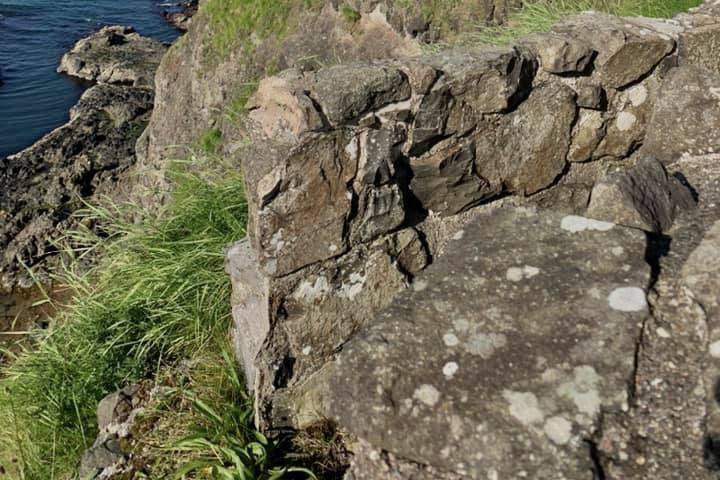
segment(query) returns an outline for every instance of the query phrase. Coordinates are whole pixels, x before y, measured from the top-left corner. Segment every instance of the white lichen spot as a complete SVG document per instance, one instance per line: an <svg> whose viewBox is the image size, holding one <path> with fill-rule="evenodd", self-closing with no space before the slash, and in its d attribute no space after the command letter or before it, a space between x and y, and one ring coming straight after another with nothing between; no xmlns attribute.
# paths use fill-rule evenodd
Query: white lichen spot
<svg viewBox="0 0 720 480"><path fill-rule="evenodd" d="M508 281L517 282L521 281L523 278L523 272L521 268L516 267L512 267L507 270L506 274L506 278Z"/></svg>
<svg viewBox="0 0 720 480"><path fill-rule="evenodd" d="M307 346L303 348L302 353L306 356L310 354L312 350L312 348L311 346Z"/></svg>
<svg viewBox="0 0 720 480"><path fill-rule="evenodd" d="M545 423L543 429L545 433L552 442L558 445L566 445L570 440L572 436L572 423L563 417L561 416L555 416L548 419Z"/></svg>
<svg viewBox="0 0 720 480"><path fill-rule="evenodd" d="M329 250L331 254L332 252L333 254L338 251L338 246L333 244L329 246Z"/></svg>
<svg viewBox="0 0 720 480"><path fill-rule="evenodd" d="M479 356L485 359L487 359L491 357L497 349L505 347L507 344L507 337L502 334L478 334L472 335L464 345L464 349L470 354Z"/></svg>
<svg viewBox="0 0 720 480"><path fill-rule="evenodd" d="M709 345L709 351L710 355L714 358L720 358L720 341L715 341Z"/></svg>
<svg viewBox="0 0 720 480"><path fill-rule="evenodd" d="M497 471L493 468L492 468L488 470L487 475L487 480L499 480L499 475Z"/></svg>
<svg viewBox="0 0 720 480"><path fill-rule="evenodd" d="M424 280L418 280L414 282L412 287L414 291L419 292L424 291L428 286L428 282Z"/></svg>
<svg viewBox="0 0 720 480"><path fill-rule="evenodd" d="M349 283L347 284L343 283L343 284L338 292L338 296L345 299L352 300L363 291L364 286L366 281L366 275L362 275L358 273L354 272L349 276Z"/></svg>
<svg viewBox="0 0 720 480"><path fill-rule="evenodd" d="M608 231L614 228L615 224L574 215L565 216L561 221L561 229L574 233L590 230L599 231Z"/></svg>
<svg viewBox="0 0 720 480"><path fill-rule="evenodd" d="M615 310L625 312L637 312L647 310L647 301L645 292L642 288L636 287L621 287L612 291L608 298L608 302L610 307Z"/></svg>
<svg viewBox="0 0 720 480"><path fill-rule="evenodd" d="M526 266L523 267L523 272L526 278L530 279L536 276L540 273L540 269L536 267L526 265Z"/></svg>
<svg viewBox="0 0 720 480"><path fill-rule="evenodd" d="M461 240L464 236L464 230L460 230L454 234L452 238L454 240Z"/></svg>
<svg viewBox="0 0 720 480"><path fill-rule="evenodd" d="M524 425L529 425L542 423L544 419L544 414L540 408L537 397L531 392L516 392L504 389L503 394L504 399L509 403L509 411L512 416Z"/></svg>
<svg viewBox="0 0 720 480"><path fill-rule="evenodd" d="M286 243L283 239L283 229L281 228L276 232L274 233L270 240L270 247L277 253L284 248Z"/></svg>
<svg viewBox="0 0 720 480"><path fill-rule="evenodd" d="M358 137L354 137L346 146L344 150L350 159L354 161L357 160L359 153L359 146L360 142Z"/></svg>
<svg viewBox="0 0 720 480"><path fill-rule="evenodd" d="M540 269L536 267L526 265L522 268L516 267L512 267L507 270L506 275L507 280L514 282L519 282L524 279L528 279L532 278L536 276L540 273Z"/></svg>
<svg viewBox="0 0 720 480"><path fill-rule="evenodd" d="M326 278L322 276L316 278L314 284L307 280L303 281L295 291L292 296L294 298L298 300L303 300L312 302L321 298L330 291L330 287Z"/></svg>
<svg viewBox="0 0 720 480"><path fill-rule="evenodd" d="M470 327L470 323L467 319L463 318L460 318L455 320L454 319L453 324L454 328L458 331L463 332L467 331Z"/></svg>
<svg viewBox="0 0 720 480"><path fill-rule="evenodd" d="M557 389L558 394L569 399L573 402L580 413L584 414L590 418L594 418L600 412L601 400L599 390L599 385L602 379L592 366L581 366L574 369L574 380L561 384Z"/></svg>
<svg viewBox="0 0 720 480"><path fill-rule="evenodd" d="M616 126L619 131L627 131L633 128L637 121L636 117L633 113L629 112L620 112L616 119Z"/></svg>
<svg viewBox="0 0 720 480"><path fill-rule="evenodd" d="M423 384L414 391L413 397L426 405L431 407L435 406L438 402L440 397L440 393L434 386L427 384Z"/></svg>
<svg viewBox="0 0 720 480"><path fill-rule="evenodd" d="M671 337L671 335L665 328L661 327L660 327L656 329L656 332L659 337L662 338L666 339Z"/></svg>
<svg viewBox="0 0 720 480"><path fill-rule="evenodd" d="M637 107L643 104L647 100L648 96L648 92L647 88L643 85L636 85L628 90L627 93L629 99L633 106Z"/></svg>
<svg viewBox="0 0 720 480"><path fill-rule="evenodd" d="M453 347L458 346L460 342L458 338L455 334L451 333L446 333L443 337L443 341L445 345L449 347Z"/></svg>
<svg viewBox="0 0 720 480"><path fill-rule="evenodd" d="M451 379L457 372L459 369L459 365L455 362L447 362L443 368L443 374L447 379Z"/></svg>
<svg viewBox="0 0 720 480"><path fill-rule="evenodd" d="M611 253L615 256L618 257L622 256L625 252L623 247L621 246L616 246L611 249Z"/></svg>

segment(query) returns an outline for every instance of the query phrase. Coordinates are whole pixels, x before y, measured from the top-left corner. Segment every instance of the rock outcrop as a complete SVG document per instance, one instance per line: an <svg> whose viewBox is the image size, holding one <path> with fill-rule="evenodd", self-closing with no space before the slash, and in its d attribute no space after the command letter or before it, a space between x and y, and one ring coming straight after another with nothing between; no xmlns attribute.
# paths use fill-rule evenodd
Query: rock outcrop
<svg viewBox="0 0 720 480"><path fill-rule="evenodd" d="M232 277L236 348L256 399L257 423L262 429L302 428L320 417L331 417L358 439L349 478L671 478L680 470L690 478L710 478L720 463L715 332L714 224L720 219L714 130L717 101L710 101L720 77L713 69L714 26L720 25L719 6L711 4L669 21L585 13L560 21L550 32L520 40L515 46L489 49L456 48L429 55L346 64L315 70L293 68L261 81L242 128L249 142L227 138L243 163L249 206L248 238L228 250L227 270Z"/></svg>
<svg viewBox="0 0 720 480"><path fill-rule="evenodd" d="M498 23L504 21L509 6L518 2L503 0L482 1L462 0L453 2L388 0L357 0L341 3L321 0L316 2L288 2L288 13L272 22L286 24L280 33L272 31L252 32L238 31L236 44L222 48L217 38L227 26L221 17L238 12L210 13L201 6L187 34L174 44L158 70L155 111L147 131L138 143L139 168L151 193L164 183L166 161L186 153L183 146L192 144L212 127L222 130L225 138L237 138L237 122L226 120L236 116L253 85L268 73L291 68L314 70L323 65L390 58L399 58L417 55L425 44L452 39L467 28L486 23ZM235 147L230 141L226 153L231 154Z"/></svg>
<svg viewBox="0 0 720 480"><path fill-rule="evenodd" d="M103 27L99 32L79 41L68 53L63 56L57 70L62 73L95 82L153 88L155 73L168 47L153 39L144 37L134 31L133 27L119 26Z"/></svg>
<svg viewBox="0 0 720 480"><path fill-rule="evenodd" d="M70 73L97 80L98 84L87 90L71 111L69 121L22 152L0 160L0 290L31 284L26 268L41 269L36 274L42 277L46 265L56 260L54 243L78 220L71 215L94 196L107 196L117 199L127 198L129 183L124 175L135 162L135 143L149 121L153 106L152 73L165 48L161 44L138 36L126 27L108 27L78 44L63 61L64 66L73 65Z"/></svg>

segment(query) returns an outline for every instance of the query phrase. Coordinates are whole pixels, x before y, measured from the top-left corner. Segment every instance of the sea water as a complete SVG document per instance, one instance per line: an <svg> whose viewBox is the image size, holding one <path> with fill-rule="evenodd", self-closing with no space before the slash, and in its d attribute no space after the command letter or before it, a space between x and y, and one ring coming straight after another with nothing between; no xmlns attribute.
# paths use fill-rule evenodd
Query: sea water
<svg viewBox="0 0 720 480"><path fill-rule="evenodd" d="M106 25L131 25L141 34L171 43L179 33L164 21L162 10L169 7L155 0L0 0L0 123L0 158L19 151L68 120L69 111L88 85L55 72L61 57L79 39Z"/></svg>

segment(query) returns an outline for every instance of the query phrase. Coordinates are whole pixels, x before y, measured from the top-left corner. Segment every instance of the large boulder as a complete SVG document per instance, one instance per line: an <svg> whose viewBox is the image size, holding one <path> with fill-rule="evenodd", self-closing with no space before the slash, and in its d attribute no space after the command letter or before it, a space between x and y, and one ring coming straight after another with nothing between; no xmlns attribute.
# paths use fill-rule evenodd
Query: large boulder
<svg viewBox="0 0 720 480"><path fill-rule="evenodd" d="M646 239L642 233L604 222L525 209L501 209L468 224L436 262L340 352L329 391L329 412L350 432L395 455L467 478L590 478L595 467L591 444L601 426L603 415L629 409L627 382L634 369L635 347L648 311L645 291L650 281L650 267L645 261Z"/></svg>
<svg viewBox="0 0 720 480"><path fill-rule="evenodd" d="M153 88L155 73L168 47L155 40L142 36L134 31L131 27L119 26L109 26L90 36L81 40L68 52L62 58L57 71L95 82L128 85Z"/></svg>

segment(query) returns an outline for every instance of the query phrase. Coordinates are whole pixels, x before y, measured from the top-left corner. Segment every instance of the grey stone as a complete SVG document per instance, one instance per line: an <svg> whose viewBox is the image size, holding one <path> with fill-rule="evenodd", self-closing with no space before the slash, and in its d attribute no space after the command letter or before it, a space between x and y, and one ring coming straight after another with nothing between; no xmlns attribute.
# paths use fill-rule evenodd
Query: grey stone
<svg viewBox="0 0 720 480"><path fill-rule="evenodd" d="M530 195L550 186L564 171L570 144L572 127L576 117L575 93L569 87L556 83L542 84L534 89L527 100L520 105L515 111L497 119L497 126L489 122L481 128L481 132L476 139L476 166L478 175L494 186L501 186L511 193Z"/></svg>
<svg viewBox="0 0 720 480"><path fill-rule="evenodd" d="M446 142L437 146L423 156L411 159L410 167L413 174L410 186L412 192L420 202L425 209L447 215L455 214L483 200L499 193L499 187L494 187L477 175L475 164L475 145L471 142L456 143L452 142Z"/></svg>
<svg viewBox="0 0 720 480"><path fill-rule="evenodd" d="M585 72L591 65L595 52L584 42L566 36L550 33L535 34L522 38L519 43L529 48L540 59L540 67L547 72L557 74L580 73Z"/></svg>
<svg viewBox="0 0 720 480"><path fill-rule="evenodd" d="M580 109L577 122L573 128L572 142L568 155L568 161L573 162L583 162L591 159L596 149L605 136L606 130L606 121L605 114L601 111L585 109Z"/></svg>
<svg viewBox="0 0 720 480"><path fill-rule="evenodd" d="M496 48L498 49L454 50L429 58L428 62L443 73L435 88L449 87L450 94L457 100L466 104L477 114L503 112L515 105L519 96L528 88L537 67L532 58L515 48Z"/></svg>
<svg viewBox="0 0 720 480"><path fill-rule="evenodd" d="M662 84L647 130L647 135L643 150L646 154L654 156L666 164L678 159L684 155L699 155L720 152L720 129L714 127L720 124L720 77L706 70L697 67L683 66L672 70Z"/></svg>
<svg viewBox="0 0 720 480"><path fill-rule="evenodd" d="M351 235L351 243L367 242L396 229L402 225L406 215L403 194L397 184L366 188L359 194L358 209L358 216L353 221Z"/></svg>
<svg viewBox="0 0 720 480"><path fill-rule="evenodd" d="M244 380L249 391L254 390L256 373L255 366L255 360L270 330L270 302L269 293L270 281L260 272L257 257L247 238L232 246L227 252L225 268L230 277L233 291L231 299L233 320L232 334L235 351L244 370Z"/></svg>
<svg viewBox="0 0 720 480"><path fill-rule="evenodd" d="M390 67L355 64L327 68L320 70L317 74L315 83L310 88L312 98L318 103L326 117L333 126L344 124L358 119L360 115L369 111L378 109L392 103L406 100L410 98L411 90L407 79L401 71Z"/></svg>
<svg viewBox="0 0 720 480"><path fill-rule="evenodd" d="M593 462L585 440L593 438L604 413L628 408L627 377L633 373L635 346L643 319L648 315L645 289L650 278L650 267L644 261L646 239L641 232L585 218L524 209L500 209L467 225L446 252L359 335L345 346L336 363L328 400L331 412L350 432L393 455L469 478L486 478L489 471L501 478L589 478Z"/></svg>
<svg viewBox="0 0 720 480"><path fill-rule="evenodd" d="M586 216L652 232L662 232L670 229L677 215L682 211L695 206L691 191L676 178L669 175L662 164L652 157L645 157L632 168L626 171L612 173L597 183L593 189Z"/></svg>

